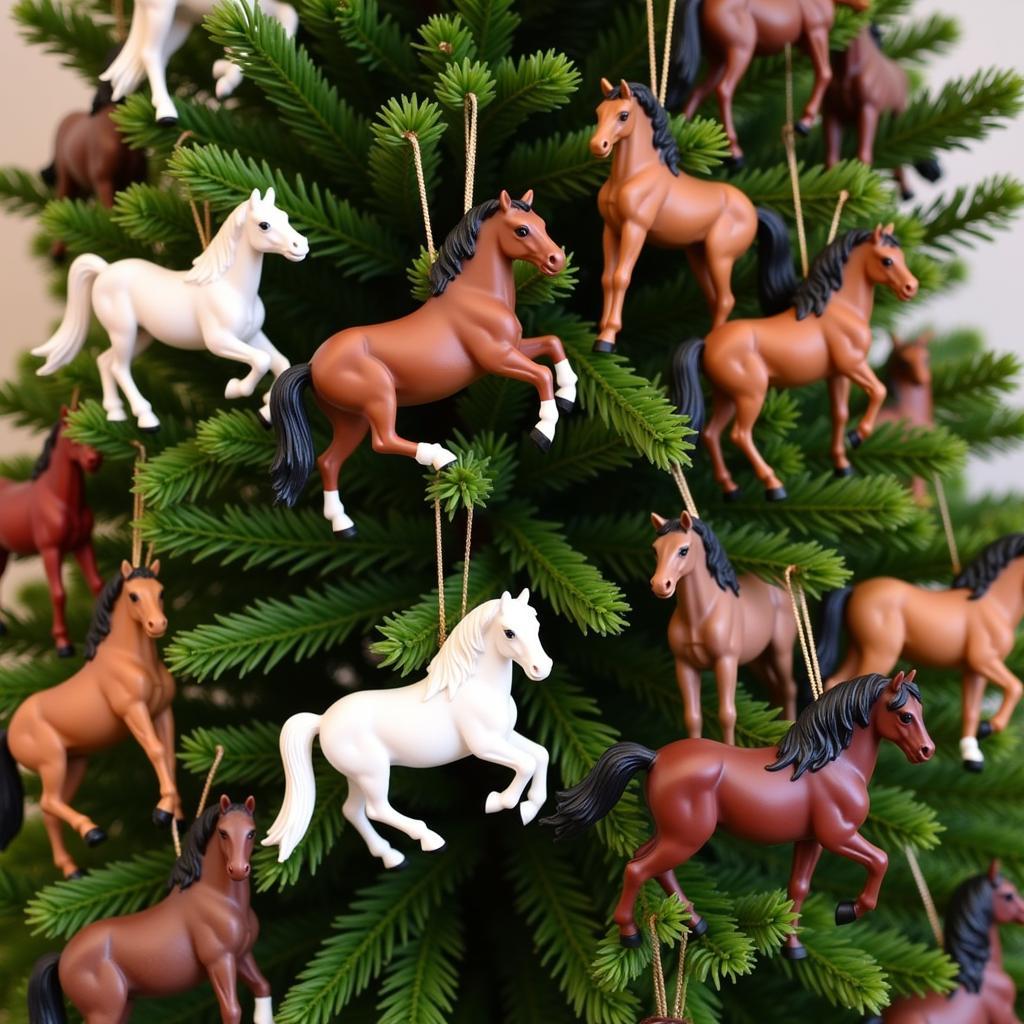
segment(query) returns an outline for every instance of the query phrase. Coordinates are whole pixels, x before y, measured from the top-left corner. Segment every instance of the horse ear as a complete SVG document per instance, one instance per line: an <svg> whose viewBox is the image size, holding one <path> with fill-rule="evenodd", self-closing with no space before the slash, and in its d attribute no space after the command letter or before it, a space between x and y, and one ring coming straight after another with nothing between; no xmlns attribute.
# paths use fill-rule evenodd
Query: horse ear
<svg viewBox="0 0 1024 1024"><path fill-rule="evenodd" d="M881 224L878 224L874 230L873 235L873 240L876 244L881 242L883 233L883 228Z"/></svg>
<svg viewBox="0 0 1024 1024"><path fill-rule="evenodd" d="M905 679L904 672L901 670L893 677L890 686L891 690L895 693L898 693L902 686Z"/></svg>
<svg viewBox="0 0 1024 1024"><path fill-rule="evenodd" d="M252 191L249 198L249 205L251 209L256 209L261 200L259 189L255 187Z"/></svg>
<svg viewBox="0 0 1024 1024"><path fill-rule="evenodd" d="M154 576L159 576L160 566L160 559L154 559L150 564L149 568L152 572Z"/></svg>
<svg viewBox="0 0 1024 1024"><path fill-rule="evenodd" d="M251 816L255 811L256 804L254 796L250 795L246 799L244 803L245 808Z"/></svg>
<svg viewBox="0 0 1024 1024"><path fill-rule="evenodd" d="M273 187L269 187L264 197L264 202L271 205L275 205L276 197L275 189Z"/></svg>
<svg viewBox="0 0 1024 1024"><path fill-rule="evenodd" d="M913 683L916 678L916 668L909 670L904 679L904 682L909 683Z"/></svg>
<svg viewBox="0 0 1024 1024"><path fill-rule="evenodd" d="M528 189L521 197L520 201L524 203L528 206L532 207L534 199L534 192L532 189Z"/></svg>
<svg viewBox="0 0 1024 1024"><path fill-rule="evenodd" d="M503 189L499 196L499 203L501 208L504 212L508 212L511 208L511 198L507 190Z"/></svg>
<svg viewBox="0 0 1024 1024"><path fill-rule="evenodd" d="M128 579L134 568L128 560L123 560L120 567L122 578L124 579Z"/></svg>
<svg viewBox="0 0 1024 1024"><path fill-rule="evenodd" d="M650 518L651 523L654 529L657 531L661 529L667 524L668 520L656 513L651 513Z"/></svg>
<svg viewBox="0 0 1024 1024"><path fill-rule="evenodd" d="M222 813L226 813L231 805L231 801L227 794L222 794L220 798L219 805Z"/></svg>
<svg viewBox="0 0 1024 1024"><path fill-rule="evenodd" d="M522 604L528 604L530 595L529 588L523 588L523 589L516 599L516 601Z"/></svg>
<svg viewBox="0 0 1024 1024"><path fill-rule="evenodd" d="M988 870L988 876L990 881L994 886L998 883L1000 875L1000 861L997 859L993 859Z"/></svg>
<svg viewBox="0 0 1024 1024"><path fill-rule="evenodd" d="M935 340L937 335L935 330L930 329L923 332L917 339L917 343L924 346L928 346Z"/></svg>
<svg viewBox="0 0 1024 1024"><path fill-rule="evenodd" d="M628 82L624 79L620 79L620 94L622 99L632 99L633 95Z"/></svg>
<svg viewBox="0 0 1024 1024"><path fill-rule="evenodd" d="M512 600L510 593L506 590L501 594L500 601L500 611L505 614L508 610Z"/></svg>
<svg viewBox="0 0 1024 1024"><path fill-rule="evenodd" d="M600 84L602 92L606 98L610 98L615 88L607 78L602 77Z"/></svg>
<svg viewBox="0 0 1024 1024"><path fill-rule="evenodd" d="M894 235L895 230L895 226L892 221L883 228L883 233L890 236Z"/></svg>
<svg viewBox="0 0 1024 1024"><path fill-rule="evenodd" d="M688 532L691 530L693 523L692 517L688 511L684 510L680 513L679 519L683 532Z"/></svg>

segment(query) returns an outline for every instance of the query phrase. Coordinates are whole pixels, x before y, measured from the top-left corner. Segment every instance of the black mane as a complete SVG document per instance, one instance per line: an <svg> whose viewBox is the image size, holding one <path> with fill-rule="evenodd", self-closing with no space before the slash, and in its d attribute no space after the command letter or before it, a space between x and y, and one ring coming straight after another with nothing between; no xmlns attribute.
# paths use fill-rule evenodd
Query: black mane
<svg viewBox="0 0 1024 1024"><path fill-rule="evenodd" d="M990 586L1011 561L1024 555L1024 533L1014 533L991 542L953 581L952 588L966 588L972 591L970 600L976 600L984 596Z"/></svg>
<svg viewBox="0 0 1024 1024"><path fill-rule="evenodd" d="M218 801L206 809L200 817L191 825L182 842L182 852L175 864L168 881L168 889L178 888L185 890L201 878L202 864L208 843L221 817L236 811L252 816L243 804L233 803L224 811Z"/></svg>
<svg viewBox="0 0 1024 1024"><path fill-rule="evenodd" d="M50 464L53 452L63 423L59 420L51 429L45 441L41 452L31 472L31 479L36 481L46 470Z"/></svg>
<svg viewBox="0 0 1024 1024"><path fill-rule="evenodd" d="M734 569L718 539L707 523L700 519L692 519L691 527L700 537L704 544L706 566L711 576L722 590L732 590L734 594L739 595L739 583ZM667 522L655 532L659 536L678 531L684 532L680 519L674 519Z"/></svg>
<svg viewBox="0 0 1024 1024"><path fill-rule="evenodd" d="M969 992L976 994L982 989L984 971L990 956L990 932L993 916L993 893L996 886L986 873L964 881L955 891L950 901L945 918L944 939L945 952L958 964L957 983Z"/></svg>
<svg viewBox="0 0 1024 1024"><path fill-rule="evenodd" d="M853 250L873 237L874 231L867 229L852 229L839 237L818 254L811 266L806 280L798 288L794 296L794 303L799 321L813 314L820 317L824 312L832 294L842 287L845 267ZM892 234L884 234L882 243L899 249L899 243Z"/></svg>
<svg viewBox="0 0 1024 1024"><path fill-rule="evenodd" d="M125 579L119 571L107 582L97 599L91 624L85 642L84 658L88 661L95 657L99 645L109 634L111 626L111 615L115 604L122 591ZM139 566L134 568L127 579L144 578L156 578L154 573L147 567Z"/></svg>
<svg viewBox="0 0 1024 1024"><path fill-rule="evenodd" d="M633 96L652 122L654 145L661 159L674 176L680 173L679 163L680 155L678 145L672 132L667 112L648 87L638 82L629 82L629 88ZM611 93L607 95L607 99L621 99L621 85L615 87Z"/></svg>
<svg viewBox="0 0 1024 1024"><path fill-rule="evenodd" d="M777 747L777 760L765 768L769 771L779 771L794 765L793 782L807 771L816 772L836 759L851 744L856 726L868 726L872 709L892 681L888 677L872 673L844 682L827 691L802 711ZM921 701L920 693L915 683L904 681L898 693L887 705L888 710L900 710L911 696Z"/></svg>
<svg viewBox="0 0 1024 1024"><path fill-rule="evenodd" d="M440 296L461 271L463 262L474 257L478 236L482 223L496 213L500 207L500 200L492 199L479 204L469 210L447 236L437 252L436 258L430 268L429 277L432 295ZM512 199L512 207L527 213L532 209L531 205L520 200Z"/></svg>

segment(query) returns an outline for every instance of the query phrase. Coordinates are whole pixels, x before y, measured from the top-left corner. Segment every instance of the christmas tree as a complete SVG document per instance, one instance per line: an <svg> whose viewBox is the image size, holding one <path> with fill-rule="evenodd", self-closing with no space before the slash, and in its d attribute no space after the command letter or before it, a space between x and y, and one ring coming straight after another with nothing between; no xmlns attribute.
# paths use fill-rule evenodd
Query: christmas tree
<svg viewBox="0 0 1024 1024"><path fill-rule="evenodd" d="M544 454L529 439L535 396L525 384L487 376L452 400L400 413L406 434L444 442L460 459L440 474L360 448L345 470L346 503L360 525L356 538L336 539L321 515L318 480L293 510L274 505L268 472L275 440L257 418L258 400L223 401L229 364L156 344L134 366L162 420L157 434L105 419L95 360L108 341L96 327L82 353L57 376L38 378L32 356L0 390L0 414L46 432L77 387L71 433L106 456L89 489L105 577L129 554L132 487L145 502L138 528L162 560L170 630L162 651L178 682L179 785L190 808L222 746L214 794L256 795L260 826L268 827L284 793L278 729L296 710L322 711L350 688L387 686L421 676L439 641L435 501L440 514L447 628L460 616L469 513L468 607L528 585L540 609L541 637L557 668L543 684L514 683L523 731L551 750L551 789L579 782L609 745L623 738L656 747L683 735L682 710L664 633L671 606L651 596L650 512L679 513L678 467L736 569L779 582L789 566L811 599L872 574L949 585L950 555L935 502L914 500L912 479L944 480L956 543L965 564L993 539L1024 528L1020 497L969 501L961 481L965 460L1024 440L1024 417L1002 406L1022 368L971 333L942 334L932 345L935 427L886 424L851 454L856 475L836 479L828 462L829 419L824 386L771 393L756 438L787 482L788 501L766 504L747 466L735 463L746 497L726 504L665 385L672 349L711 326L705 302L681 254L646 251L633 278L618 356L592 353L601 296L600 224L594 197L608 170L588 149L601 80L649 81L648 32L644 4L553 0L298 0L299 35L246 4L221 3L169 64L179 124L159 126L145 87L114 115L127 140L150 154L150 180L119 192L112 211L88 200L56 200L34 170L0 170L0 198L39 223L39 258L60 238L70 250L189 266L207 203L214 226L255 189L270 188L312 248L305 263L266 262L267 333L293 362L303 362L332 331L401 316L425 296L428 265L415 150L435 239L463 215L468 162L475 201L535 190L535 207L570 259L558 278L520 268L517 310L527 335L558 334L579 377L579 407ZM254 858L260 963L273 983L279 1024L376 1021L634 1024L651 1007L650 944L624 951L610 922L624 862L650 833L636 787L590 842L555 844L548 829L482 813L487 792L507 784L507 771L472 759L441 769L393 772L394 801L445 834L448 849L433 856L410 850L407 871L384 872L341 816L346 782L316 753L318 796L311 830L288 862L265 848ZM956 967L937 947L904 851L914 851L940 908L957 883L998 855L1011 876L1019 870L1024 811L1019 722L988 742L982 778L960 769L960 678L933 670L919 676L938 756L924 768L887 749L875 777L867 835L891 855L879 911L850 928L836 929L831 909L862 886L862 869L826 854L801 921L808 959L792 964L777 953L793 917L785 890L791 852L718 837L678 875L711 928L687 947L686 1013L697 1024L820 1016L849 1021L876 1012L898 994L951 987ZM825 244L842 193L841 230L892 222L924 298L963 282L972 247L1007 225L1024 201L1022 184L996 172L928 204L902 203L890 172L983 138L1019 112L1024 82L1011 71L984 67L933 92L917 87L905 114L882 119L872 169L850 158L825 171L820 130L797 142L799 198L811 255ZM111 833L96 852L75 846L87 877L58 882L38 816L0 858L0 1021L25 1021L25 984L33 963L91 921L148 905L162 894L174 855L169 835L148 823L154 785L140 749L130 742L94 760L77 803ZM786 60L756 59L735 98L747 166L729 177L756 205L777 209L796 235L797 211L780 130L786 118ZM13 14L24 36L96 82L124 25L105 0L19 0ZM9 616L0 669L0 717L80 667L51 651L49 596L35 584L19 595L25 614ZM887 55L917 70L958 39L953 18L916 18L912 0L875 0L869 13L839 7L831 45L838 50L871 21L883 31ZM687 173L726 179L728 146L713 105L671 123ZM740 745L774 745L787 728L744 670L738 695ZM208 986L183 997L138 1005L136 1021L219 1020ZM662 940L676 942L684 927L679 907L648 885L637 918L656 914ZM927 315L880 293L873 324L908 335ZM211 100L210 66L227 52L246 78L229 104ZM755 254L736 267L737 316L758 315ZM93 599L76 574L70 584L69 621L80 651ZM1006 932L1008 969L1024 981L1024 936ZM793 94L809 95L811 63L794 53ZM717 736L714 684L705 680L705 735ZM0 476L27 478L32 459L3 464ZM665 4L654 3L658 49L665 30ZM148 457L133 474L141 437Z"/></svg>

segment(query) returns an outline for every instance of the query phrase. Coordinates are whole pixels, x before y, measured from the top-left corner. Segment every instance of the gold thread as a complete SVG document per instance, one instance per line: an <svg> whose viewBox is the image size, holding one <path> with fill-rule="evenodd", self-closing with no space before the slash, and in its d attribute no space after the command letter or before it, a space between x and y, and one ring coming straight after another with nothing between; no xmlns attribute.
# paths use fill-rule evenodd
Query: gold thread
<svg viewBox="0 0 1024 1024"><path fill-rule="evenodd" d="M471 547L474 511L474 507L470 504L467 509L466 533L465 537L461 603L461 613L460 618L464 618L467 612L471 556Z"/></svg>
<svg viewBox="0 0 1024 1024"><path fill-rule="evenodd" d="M823 682L814 641L812 625L805 592L799 581L794 579L794 574L800 570L797 565L788 565L785 574L785 584L791 603L801 651L804 659L813 696L816 701L823 695Z"/></svg>
<svg viewBox="0 0 1024 1024"><path fill-rule="evenodd" d="M416 132L408 131L402 134L410 142L413 152L414 165L416 175L428 252L432 262L436 255L432 232L420 146Z"/></svg>
<svg viewBox="0 0 1024 1024"><path fill-rule="evenodd" d="M445 593L444 588L442 530L441 505L440 497L435 497L434 504L437 577L438 589L438 611L439 615L438 628L438 644L439 648L444 644L447 636L446 623Z"/></svg>
<svg viewBox="0 0 1024 1024"><path fill-rule="evenodd" d="M139 440L134 440L130 443L137 449L138 453L133 467L132 478L133 510L131 557L132 567L139 567L142 563L142 550L141 519L145 511L144 498L139 485L139 469L146 461L147 454L145 446Z"/></svg>
<svg viewBox="0 0 1024 1024"><path fill-rule="evenodd" d="M907 844L904 850L916 885L937 944L940 948L944 945L942 925L928 886L913 848Z"/></svg>
<svg viewBox="0 0 1024 1024"><path fill-rule="evenodd" d="M648 46L649 66L652 93L657 94L658 86L654 16L653 0L646 0ZM670 0L672 4L676 0Z"/></svg>
<svg viewBox="0 0 1024 1024"><path fill-rule="evenodd" d="M221 744L217 744L215 748L215 757L209 770L199 802L196 814L196 819L198 820L205 808L215 777L217 771L225 755L225 749Z"/></svg>
<svg viewBox="0 0 1024 1024"><path fill-rule="evenodd" d="M676 6L676 0L669 0L663 55L662 72L658 95L659 102L664 106L666 100L671 56L671 46Z"/></svg>
<svg viewBox="0 0 1024 1024"><path fill-rule="evenodd" d="M827 243L829 245L834 241L838 233L842 214L844 207L850 196L849 190L843 189L839 194L836 207L831 224L828 236Z"/></svg>
<svg viewBox="0 0 1024 1024"><path fill-rule="evenodd" d="M655 1001L655 1011L658 1016L663 1017L667 1016L667 999L661 958L660 943L656 928L656 916L651 914L648 921L652 951L652 965Z"/></svg>
<svg viewBox="0 0 1024 1024"><path fill-rule="evenodd" d="M959 575L962 569L958 548L948 504L941 478L937 472L933 477L933 484L935 489L938 506L954 575Z"/></svg>
<svg viewBox="0 0 1024 1024"><path fill-rule="evenodd" d="M464 213L469 211L473 204L473 197L476 165L478 110L477 96L472 92L466 92L464 99L464 120L466 155L465 166Z"/></svg>
<svg viewBox="0 0 1024 1024"><path fill-rule="evenodd" d="M182 854L182 847L176 818L172 814L171 828L172 840L175 852L177 858L180 858Z"/></svg>
<svg viewBox="0 0 1024 1024"><path fill-rule="evenodd" d="M792 188L798 238L803 276L807 277L809 270L808 253L798 169L796 157L795 144L792 57L792 46L786 43L785 52L785 66L786 122L782 132Z"/></svg>
<svg viewBox="0 0 1024 1024"><path fill-rule="evenodd" d="M671 463L670 467L670 471L676 484L683 501L686 510L692 518L696 519L700 518L697 508L682 468L678 463Z"/></svg>
<svg viewBox="0 0 1024 1024"><path fill-rule="evenodd" d="M685 963L689 934L689 928L684 928L680 940L680 948L679 952L675 995L673 1007L673 1016L684 1021L683 1014L688 983L685 970Z"/></svg>
<svg viewBox="0 0 1024 1024"><path fill-rule="evenodd" d="M199 241L202 249L205 250L209 245L212 238L212 225L210 204L208 200L204 201L202 219L200 216L198 207L190 191L186 187L186 194ZM178 137L172 148L174 151L181 146L185 140L193 136L192 130L185 130Z"/></svg>

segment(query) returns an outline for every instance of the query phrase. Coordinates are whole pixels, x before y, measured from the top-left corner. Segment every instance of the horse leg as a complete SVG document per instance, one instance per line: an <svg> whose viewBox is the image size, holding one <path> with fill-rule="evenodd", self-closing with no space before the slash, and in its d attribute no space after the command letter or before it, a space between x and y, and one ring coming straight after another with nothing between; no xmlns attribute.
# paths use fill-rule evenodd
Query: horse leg
<svg viewBox="0 0 1024 1024"><path fill-rule="evenodd" d="M154 822L159 825L169 824L176 809L180 809L180 801L173 775L168 769L168 756L173 757L173 745L169 751L158 734L147 705L143 700L136 700L129 704L123 715L124 722L151 762L158 779L160 790L160 799L153 813Z"/></svg>
<svg viewBox="0 0 1024 1024"><path fill-rule="evenodd" d="M685 105L683 112L685 119L690 120L705 101L717 88L726 70L725 62L716 55L708 57L709 62L706 75L703 81L695 87Z"/></svg>
<svg viewBox="0 0 1024 1024"><path fill-rule="evenodd" d="M113 373L113 366L114 354L113 349L109 348L98 355L96 362L101 381L102 393L102 403L107 415L108 422L121 422L127 419L123 403L119 394Z"/></svg>
<svg viewBox="0 0 1024 1024"><path fill-rule="evenodd" d="M731 148L733 166L738 167L742 165L743 153L739 143L733 115L733 99L737 86L744 76L754 55L754 45L747 46L733 46L727 53L724 71L716 88L721 117Z"/></svg>
<svg viewBox="0 0 1024 1024"><path fill-rule="evenodd" d="M614 348L616 337L622 327L623 310L626 293L630 284L633 271L641 253L648 233L648 228L634 221L627 220L622 226L619 238L618 258L611 276L611 298L607 317L604 321L598 341L606 343L598 350L610 351Z"/></svg>
<svg viewBox="0 0 1024 1024"><path fill-rule="evenodd" d="M519 805L521 818L524 824L529 824L547 800L547 769L549 761L549 754L545 747L514 731L509 736L509 741L533 759L536 765L529 787L528 798Z"/></svg>
<svg viewBox="0 0 1024 1024"><path fill-rule="evenodd" d="M670 869L657 876L656 880L666 895L675 895L691 915L691 920L688 926L689 930L696 931L698 936L704 933L706 929L702 919L697 916L693 906L686 896L673 869Z"/></svg>
<svg viewBox="0 0 1024 1024"><path fill-rule="evenodd" d="M255 1001L255 1007L254 1024L274 1024L273 1019L270 984L260 969L251 950L238 959L237 966L238 975L254 995Z"/></svg>
<svg viewBox="0 0 1024 1024"><path fill-rule="evenodd" d="M270 357L270 371L275 379L290 366L288 359L272 344L264 332L260 331L250 339L250 343L253 347L266 352ZM263 404L260 410L260 415L267 424L271 423L270 406L270 389L264 396Z"/></svg>
<svg viewBox="0 0 1024 1024"><path fill-rule="evenodd" d="M548 368L535 362L511 344L500 344L486 343L471 354L484 369L492 373L530 384L536 389L540 398L539 420L531 432L530 437L543 452L549 449L554 439L558 417L558 409L554 397L552 373Z"/></svg>
<svg viewBox="0 0 1024 1024"><path fill-rule="evenodd" d="M837 477L844 477L852 474L853 470L846 453L846 430L849 420L849 406L850 380L842 375L836 374L828 378L828 388L830 399L832 424L831 455Z"/></svg>
<svg viewBox="0 0 1024 1024"><path fill-rule="evenodd" d="M112 376L127 399L140 430L152 432L159 428L159 421L153 412L151 403L142 395L134 381L131 371L131 360L149 344L150 338L141 334L128 295L123 295L117 313L120 318L119 324L108 324L109 312L100 318L110 337L112 354L109 365Z"/></svg>
<svg viewBox="0 0 1024 1024"><path fill-rule="evenodd" d="M555 402L561 412L566 413L571 412L576 400L576 387L578 379L567 358L561 339L556 334L521 339L518 350L531 359L541 356L546 356L552 360L556 383Z"/></svg>
<svg viewBox="0 0 1024 1024"><path fill-rule="evenodd" d="M843 123L837 115L831 112L826 112L824 116L823 127L826 149L825 166L830 169L840 162L842 151Z"/></svg>
<svg viewBox="0 0 1024 1024"><path fill-rule="evenodd" d="M709 270L705 245L701 243L695 243L688 246L684 250L692 273L700 288L713 317L717 306L717 293Z"/></svg>
<svg viewBox="0 0 1024 1024"><path fill-rule="evenodd" d="M964 671L962 678L962 737L959 744L963 766L966 770L978 772L984 769L984 756L979 745L978 735L981 724L982 705L986 684L985 675L968 669Z"/></svg>
<svg viewBox="0 0 1024 1024"><path fill-rule="evenodd" d="M777 626L763 662L774 680L779 703L783 709L783 717L790 722L796 720L798 689L793 670L793 647L796 630L792 616L781 608L776 614Z"/></svg>
<svg viewBox="0 0 1024 1024"><path fill-rule="evenodd" d="M38 727L48 729L46 754L33 766L41 779L42 791L39 802L43 815L49 815L66 823L74 830L92 847L107 839L105 833L87 816L77 811L64 797L68 781L69 759L62 741L47 722ZM80 776L75 782L76 787L81 780ZM40 743L40 738L36 736L36 743Z"/></svg>
<svg viewBox="0 0 1024 1024"><path fill-rule="evenodd" d="M157 735L164 750L164 758L165 766L175 789L175 803L172 813L179 823L188 826L176 782L176 768L175 745L176 741L174 715L170 704L152 718Z"/></svg>
<svg viewBox="0 0 1024 1024"><path fill-rule="evenodd" d="M65 846L62 829L64 823L51 813L43 812L42 819L50 842L54 863L65 879L74 879L82 876L82 872ZM81 756L67 757L65 777L61 792L62 799L69 806L82 782L87 765L87 759Z"/></svg>
<svg viewBox="0 0 1024 1024"><path fill-rule="evenodd" d="M333 531L345 537L355 536L356 528L354 521L348 516L340 499L338 484L341 468L361 442L369 427L369 422L362 416L340 410L321 401L320 406L332 423L333 435L330 445L317 459L322 481L324 496L323 516L331 523Z"/></svg>
<svg viewBox="0 0 1024 1024"><path fill-rule="evenodd" d="M224 951L214 960L204 964L219 1005L222 1024L240 1024L242 1013L237 992L237 968L235 955Z"/></svg>
<svg viewBox="0 0 1024 1024"><path fill-rule="evenodd" d="M528 783L534 778L540 767L532 751L524 745L516 745L511 739L493 730L470 722L465 728L463 739L471 753L481 760L513 768L514 775L508 786L501 792L493 791L487 795L484 811L489 814L515 807ZM524 824L528 824L527 809L521 812ZM537 813L535 808L531 818Z"/></svg>
<svg viewBox="0 0 1024 1024"><path fill-rule="evenodd" d="M232 399L251 396L260 381L270 369L272 360L270 353L242 340L218 324L200 321L204 344L211 353L219 357L247 364L251 368L244 378L231 378L224 389L225 398Z"/></svg>
<svg viewBox="0 0 1024 1024"><path fill-rule="evenodd" d="M822 845L815 840L799 840L794 845L793 860L788 890L788 894L793 903L793 909L796 915L793 932L789 934L784 942L782 953L785 958L794 960L806 958L807 953L796 932L803 903L809 893L811 881L822 852Z"/></svg>
<svg viewBox="0 0 1024 1024"><path fill-rule="evenodd" d="M732 288L732 274L736 256L718 239L714 227L706 242L707 258L715 296L713 308L713 327L719 327L727 321L735 307L735 298Z"/></svg>
<svg viewBox="0 0 1024 1024"><path fill-rule="evenodd" d="M602 275L603 305L599 326L599 341L614 347L616 332L609 328L615 293L614 273L618 264L619 238L617 233L606 224L603 230L602 240L603 254L603 271Z"/></svg>
<svg viewBox="0 0 1024 1024"><path fill-rule="evenodd" d="M736 704L735 699L738 666L736 656L726 656L717 659L714 666L719 704L718 715L724 743L730 746L735 745Z"/></svg>
<svg viewBox="0 0 1024 1024"><path fill-rule="evenodd" d="M855 447L872 434L876 420L887 395L886 387L875 374L866 360L863 360L847 374L851 380L864 390L868 397L868 405L858 425L850 435L850 442Z"/></svg>
<svg viewBox="0 0 1024 1024"><path fill-rule="evenodd" d="M901 166L893 170L893 176L900 188L901 193L901 197L904 201L908 201L914 197L914 193L910 186L905 167Z"/></svg>
<svg viewBox="0 0 1024 1024"><path fill-rule="evenodd" d="M753 436L753 430L762 408L766 392L762 390L758 393L749 392L735 397L737 409L736 419L731 432L731 439L746 455L756 474L765 487L767 499L771 501L785 500L786 494L784 486L757 448Z"/></svg>
<svg viewBox="0 0 1024 1024"><path fill-rule="evenodd" d="M41 548L40 552L48 582L53 609L52 635L59 656L67 657L73 654L73 648L68 637L65 616L66 593L62 579L62 568L63 554L57 546Z"/></svg>
<svg viewBox="0 0 1024 1024"><path fill-rule="evenodd" d="M1008 726L1013 713L1024 692L1024 684L997 656L977 666L980 672L995 685L1004 691L1000 708L991 720L991 727L994 732L1004 731Z"/></svg>
<svg viewBox="0 0 1024 1024"><path fill-rule="evenodd" d="M156 119L159 124L174 124L178 119L176 108L167 88L164 50L165 42L173 24L176 5L172 0L140 0L136 10L145 14L145 27L140 57L150 85L152 102L155 108Z"/></svg>
<svg viewBox="0 0 1024 1024"><path fill-rule="evenodd" d="M0 548L0 576L1 578L6 568L10 553L5 549ZM6 626L2 619L0 619L0 637L6 633Z"/></svg>
<svg viewBox="0 0 1024 1024"><path fill-rule="evenodd" d="M355 828L362 838L372 856L380 858L386 868L394 868L405 862L405 857L375 830L367 817L365 796L353 778L348 777L348 795L342 807L343 815Z"/></svg>
<svg viewBox="0 0 1024 1024"><path fill-rule="evenodd" d="M97 597L104 585L104 581L98 570L95 553L91 540L88 540L73 552L84 578L93 595Z"/></svg>
<svg viewBox="0 0 1024 1024"><path fill-rule="evenodd" d="M713 388L711 417L705 426L702 435L704 443L712 463L713 474L728 499L734 500L740 497L740 490L731 475L726 464L721 443L721 436L735 414L736 406L732 398L723 391Z"/></svg>
<svg viewBox="0 0 1024 1024"><path fill-rule="evenodd" d="M683 703L685 724L688 737L692 739L701 738L702 730L701 683L700 672L678 656L675 656L675 666L677 681Z"/></svg>
<svg viewBox="0 0 1024 1024"><path fill-rule="evenodd" d="M868 166L873 166L873 151L879 120L879 110L874 104L863 103L859 115L859 141L858 158Z"/></svg>
<svg viewBox="0 0 1024 1024"><path fill-rule="evenodd" d="M836 835L821 839L822 844L833 853L844 857L864 866L868 873L868 877L860 895L855 901L845 901L838 904L836 911L836 925L848 924L876 908L881 885L888 867L888 857L886 853L873 845L857 832L853 833Z"/></svg>
<svg viewBox="0 0 1024 1024"><path fill-rule="evenodd" d="M360 766L361 772L354 778L365 797L365 808L367 817L397 829L419 843L423 852L434 852L445 846L445 840L439 834L431 830L424 821L407 817L396 810L389 804L388 793L390 766L385 759L376 772L370 773Z"/></svg>
<svg viewBox="0 0 1024 1024"><path fill-rule="evenodd" d="M807 50L814 66L815 80L811 95L805 108L803 116L795 127L800 133L805 135L809 133L818 115L822 101L833 76L830 60L829 47L829 30L823 26L807 30L806 35Z"/></svg>

